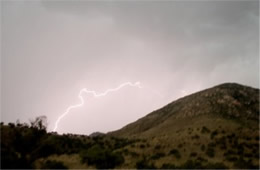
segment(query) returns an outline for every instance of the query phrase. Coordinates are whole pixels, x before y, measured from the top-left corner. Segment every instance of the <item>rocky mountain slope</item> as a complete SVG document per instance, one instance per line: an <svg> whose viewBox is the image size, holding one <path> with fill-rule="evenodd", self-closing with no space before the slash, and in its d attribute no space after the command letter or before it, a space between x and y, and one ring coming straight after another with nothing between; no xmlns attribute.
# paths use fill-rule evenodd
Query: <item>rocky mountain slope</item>
<svg viewBox="0 0 260 170"><path fill-rule="evenodd" d="M117 131L108 133L117 136L123 136L127 137L132 136L141 136L148 133L155 135L161 132L164 133L171 132L171 130L176 130L176 128L182 128L181 124L180 122L184 121L183 126L190 126L194 119L202 119L206 117L209 119L228 120L239 121L243 124L254 124L259 121L259 89L249 87L233 83L225 83L190 95L182 98L171 103L160 109L153 112L131 124L127 125L121 129ZM214 125L214 120L212 121L213 125ZM210 122L203 122L207 124ZM200 122L202 120L197 120Z"/></svg>

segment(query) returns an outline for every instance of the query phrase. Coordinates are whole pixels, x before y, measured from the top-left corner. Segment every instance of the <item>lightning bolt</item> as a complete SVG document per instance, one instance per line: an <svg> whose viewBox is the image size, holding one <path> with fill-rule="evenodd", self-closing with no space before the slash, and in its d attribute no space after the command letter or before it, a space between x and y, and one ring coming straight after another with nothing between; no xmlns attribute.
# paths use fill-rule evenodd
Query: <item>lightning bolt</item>
<svg viewBox="0 0 260 170"><path fill-rule="evenodd" d="M63 118L73 109L83 106L85 102L83 97L82 94L84 93L94 95L92 96L96 98L98 97L102 97L107 95L108 93L117 91L126 86L130 86L135 87L142 88L140 84L140 82L130 83L132 82L126 82L113 89L109 89L102 93L97 93L97 92L92 90L88 90L85 88L81 89L79 93L78 98L80 99L80 103L78 104L69 106L63 114L59 116L55 123L55 127L54 127L53 131L56 131L58 127L59 123L61 120Z"/></svg>

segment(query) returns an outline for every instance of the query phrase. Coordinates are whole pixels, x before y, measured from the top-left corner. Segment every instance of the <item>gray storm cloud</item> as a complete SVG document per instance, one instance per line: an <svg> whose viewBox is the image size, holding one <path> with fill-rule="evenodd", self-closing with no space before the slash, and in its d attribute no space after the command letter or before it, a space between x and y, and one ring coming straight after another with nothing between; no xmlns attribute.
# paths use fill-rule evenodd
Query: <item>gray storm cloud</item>
<svg viewBox="0 0 260 170"><path fill-rule="evenodd" d="M7 122L13 122L18 119L25 121L40 115L47 115L49 122L49 129L53 129L55 121L69 106L80 102L77 96L82 87L102 92L109 88L115 88L120 84L129 81L133 82L140 81L144 88L138 89L128 87L103 98L95 99L90 96L84 96L87 102L85 106L74 110L60 122L59 133L77 133L88 134L94 131L101 131L105 132L117 129L182 96L225 82L235 82L259 88L259 1L162 1L131 1L98 2L90 1L1 1L1 120Z"/></svg>

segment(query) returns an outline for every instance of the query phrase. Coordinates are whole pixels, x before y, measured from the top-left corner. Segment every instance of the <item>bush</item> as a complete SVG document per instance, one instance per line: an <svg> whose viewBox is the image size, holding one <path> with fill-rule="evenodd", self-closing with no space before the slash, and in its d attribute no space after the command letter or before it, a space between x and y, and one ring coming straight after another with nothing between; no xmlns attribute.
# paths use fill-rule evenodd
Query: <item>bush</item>
<svg viewBox="0 0 260 170"><path fill-rule="evenodd" d="M139 154L135 152L129 151L129 153L132 157L136 157L141 156Z"/></svg>
<svg viewBox="0 0 260 170"><path fill-rule="evenodd" d="M119 153L114 153L111 151L101 147L98 145L94 145L89 149L81 152L80 154L82 161L82 162L86 162L90 165L95 165L97 169L112 168L116 168L114 167L121 164L125 161L124 160L123 156Z"/></svg>
<svg viewBox="0 0 260 170"><path fill-rule="evenodd" d="M220 163L208 163L203 166L201 163L201 162L194 160L195 161L191 160L189 160L187 161L179 167L176 168L185 169L226 169L228 168L224 165L226 164Z"/></svg>
<svg viewBox="0 0 260 170"><path fill-rule="evenodd" d="M205 168L208 169L227 169L228 168L225 164L221 163L209 163L205 165Z"/></svg>
<svg viewBox="0 0 260 170"><path fill-rule="evenodd" d="M145 146L146 145L142 144L139 146L141 149L145 148Z"/></svg>
<svg viewBox="0 0 260 170"><path fill-rule="evenodd" d="M171 155L173 155L178 159L182 158L181 157L181 155L177 149L173 149L168 153Z"/></svg>
<svg viewBox="0 0 260 170"><path fill-rule="evenodd" d="M159 153L155 153L155 154L151 156L151 159L156 160L160 158L165 156L165 154L160 152Z"/></svg>
<svg viewBox="0 0 260 170"><path fill-rule="evenodd" d="M215 151L212 147L208 147L206 151L206 153L210 158L211 156L211 158L215 156Z"/></svg>
<svg viewBox="0 0 260 170"><path fill-rule="evenodd" d="M9 149L4 148L3 149L1 145L1 161L0 168L3 169L30 169L32 168L28 161L23 158L25 157L19 158L19 157L18 153L13 150L14 149L9 148Z"/></svg>
<svg viewBox="0 0 260 170"><path fill-rule="evenodd" d="M188 160L178 168L183 169L202 169L203 167L201 163L197 161L189 160Z"/></svg>
<svg viewBox="0 0 260 170"><path fill-rule="evenodd" d="M197 153L195 152L191 152L190 155L190 157L196 157L197 155Z"/></svg>
<svg viewBox="0 0 260 170"><path fill-rule="evenodd" d="M207 162L207 160L202 157L199 156L199 158L198 156L196 160L200 162Z"/></svg>
<svg viewBox="0 0 260 170"><path fill-rule="evenodd" d="M161 145L157 144L154 149L157 150L159 150L161 147Z"/></svg>
<svg viewBox="0 0 260 170"><path fill-rule="evenodd" d="M201 133L210 133L210 131L207 127L203 126L201 130Z"/></svg>
<svg viewBox="0 0 260 170"><path fill-rule="evenodd" d="M192 139L199 139L201 137L199 135L195 135L190 138Z"/></svg>
<svg viewBox="0 0 260 170"><path fill-rule="evenodd" d="M176 166L173 164L166 164L164 163L161 167L160 169L176 169Z"/></svg>
<svg viewBox="0 0 260 170"><path fill-rule="evenodd" d="M232 162L234 162L238 160L237 157L233 156L226 156L226 160Z"/></svg>
<svg viewBox="0 0 260 170"><path fill-rule="evenodd" d="M224 156L236 155L236 152L232 150L227 150L224 154Z"/></svg>
<svg viewBox="0 0 260 170"><path fill-rule="evenodd" d="M205 144L201 145L201 151L205 151L205 145L203 145Z"/></svg>
<svg viewBox="0 0 260 170"><path fill-rule="evenodd" d="M233 163L234 167L240 169L259 169L259 167L255 165L254 166L250 160L246 161L247 160L244 160L241 156L238 160Z"/></svg>
<svg viewBox="0 0 260 170"><path fill-rule="evenodd" d="M48 143L44 144L46 145L42 145L40 146L31 153L31 156L35 159L43 157L46 157L52 154L57 153L56 150L55 146L52 145Z"/></svg>
<svg viewBox="0 0 260 170"><path fill-rule="evenodd" d="M8 123L8 125L10 128L14 128L15 126L15 124L13 123Z"/></svg>
<svg viewBox="0 0 260 170"><path fill-rule="evenodd" d="M153 163L149 163L147 159L144 157L136 163L136 168L139 169L156 169L156 168Z"/></svg>
<svg viewBox="0 0 260 170"><path fill-rule="evenodd" d="M216 130L212 132L210 138L213 139L214 139L214 137L218 135L218 131Z"/></svg>
<svg viewBox="0 0 260 170"><path fill-rule="evenodd" d="M62 162L53 160L48 160L46 161L41 165L41 169L68 169Z"/></svg>
<svg viewBox="0 0 260 170"><path fill-rule="evenodd" d="M208 144L208 147L212 147L212 148L216 146L217 145L213 142L212 142Z"/></svg>
<svg viewBox="0 0 260 170"><path fill-rule="evenodd" d="M178 147L178 148L182 148L183 146L183 144L179 144Z"/></svg>

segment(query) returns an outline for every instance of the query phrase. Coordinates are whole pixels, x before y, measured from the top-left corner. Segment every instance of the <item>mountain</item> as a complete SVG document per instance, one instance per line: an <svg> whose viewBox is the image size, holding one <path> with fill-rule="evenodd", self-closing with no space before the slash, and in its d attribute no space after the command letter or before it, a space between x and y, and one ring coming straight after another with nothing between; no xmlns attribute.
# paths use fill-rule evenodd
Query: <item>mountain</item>
<svg viewBox="0 0 260 170"><path fill-rule="evenodd" d="M19 169L62 169L66 168L71 169L91 169L95 168L100 169L158 169L233 169L259 169L259 89L245 86L234 83L225 83L190 95L179 99L118 130L105 134L98 132L94 133L89 136L82 135L68 134L47 133L46 129L44 117L37 118L29 124L11 123L6 125L2 122L0 127L1 137L1 168L6 169L14 168Z"/></svg>
<svg viewBox="0 0 260 170"><path fill-rule="evenodd" d="M201 126L205 124L213 127L221 124L225 122L239 123L241 125L245 125L256 124L259 120L259 89L245 86L234 83L225 83L190 95L179 99L171 103L160 109L153 112L131 124L127 125L119 130L109 133L111 135L123 137L132 137L130 136L140 137L170 135L173 131L180 130L186 127Z"/></svg>
<svg viewBox="0 0 260 170"><path fill-rule="evenodd" d="M259 168L259 89L254 88L234 83L225 83L190 95L179 99L170 103L164 107L155 111L132 123L127 125L121 129L108 133L109 136L121 137L131 139L142 139L146 141L145 147L137 152L141 155L145 155L146 159L144 159L145 165L165 168L230 168Z"/></svg>

